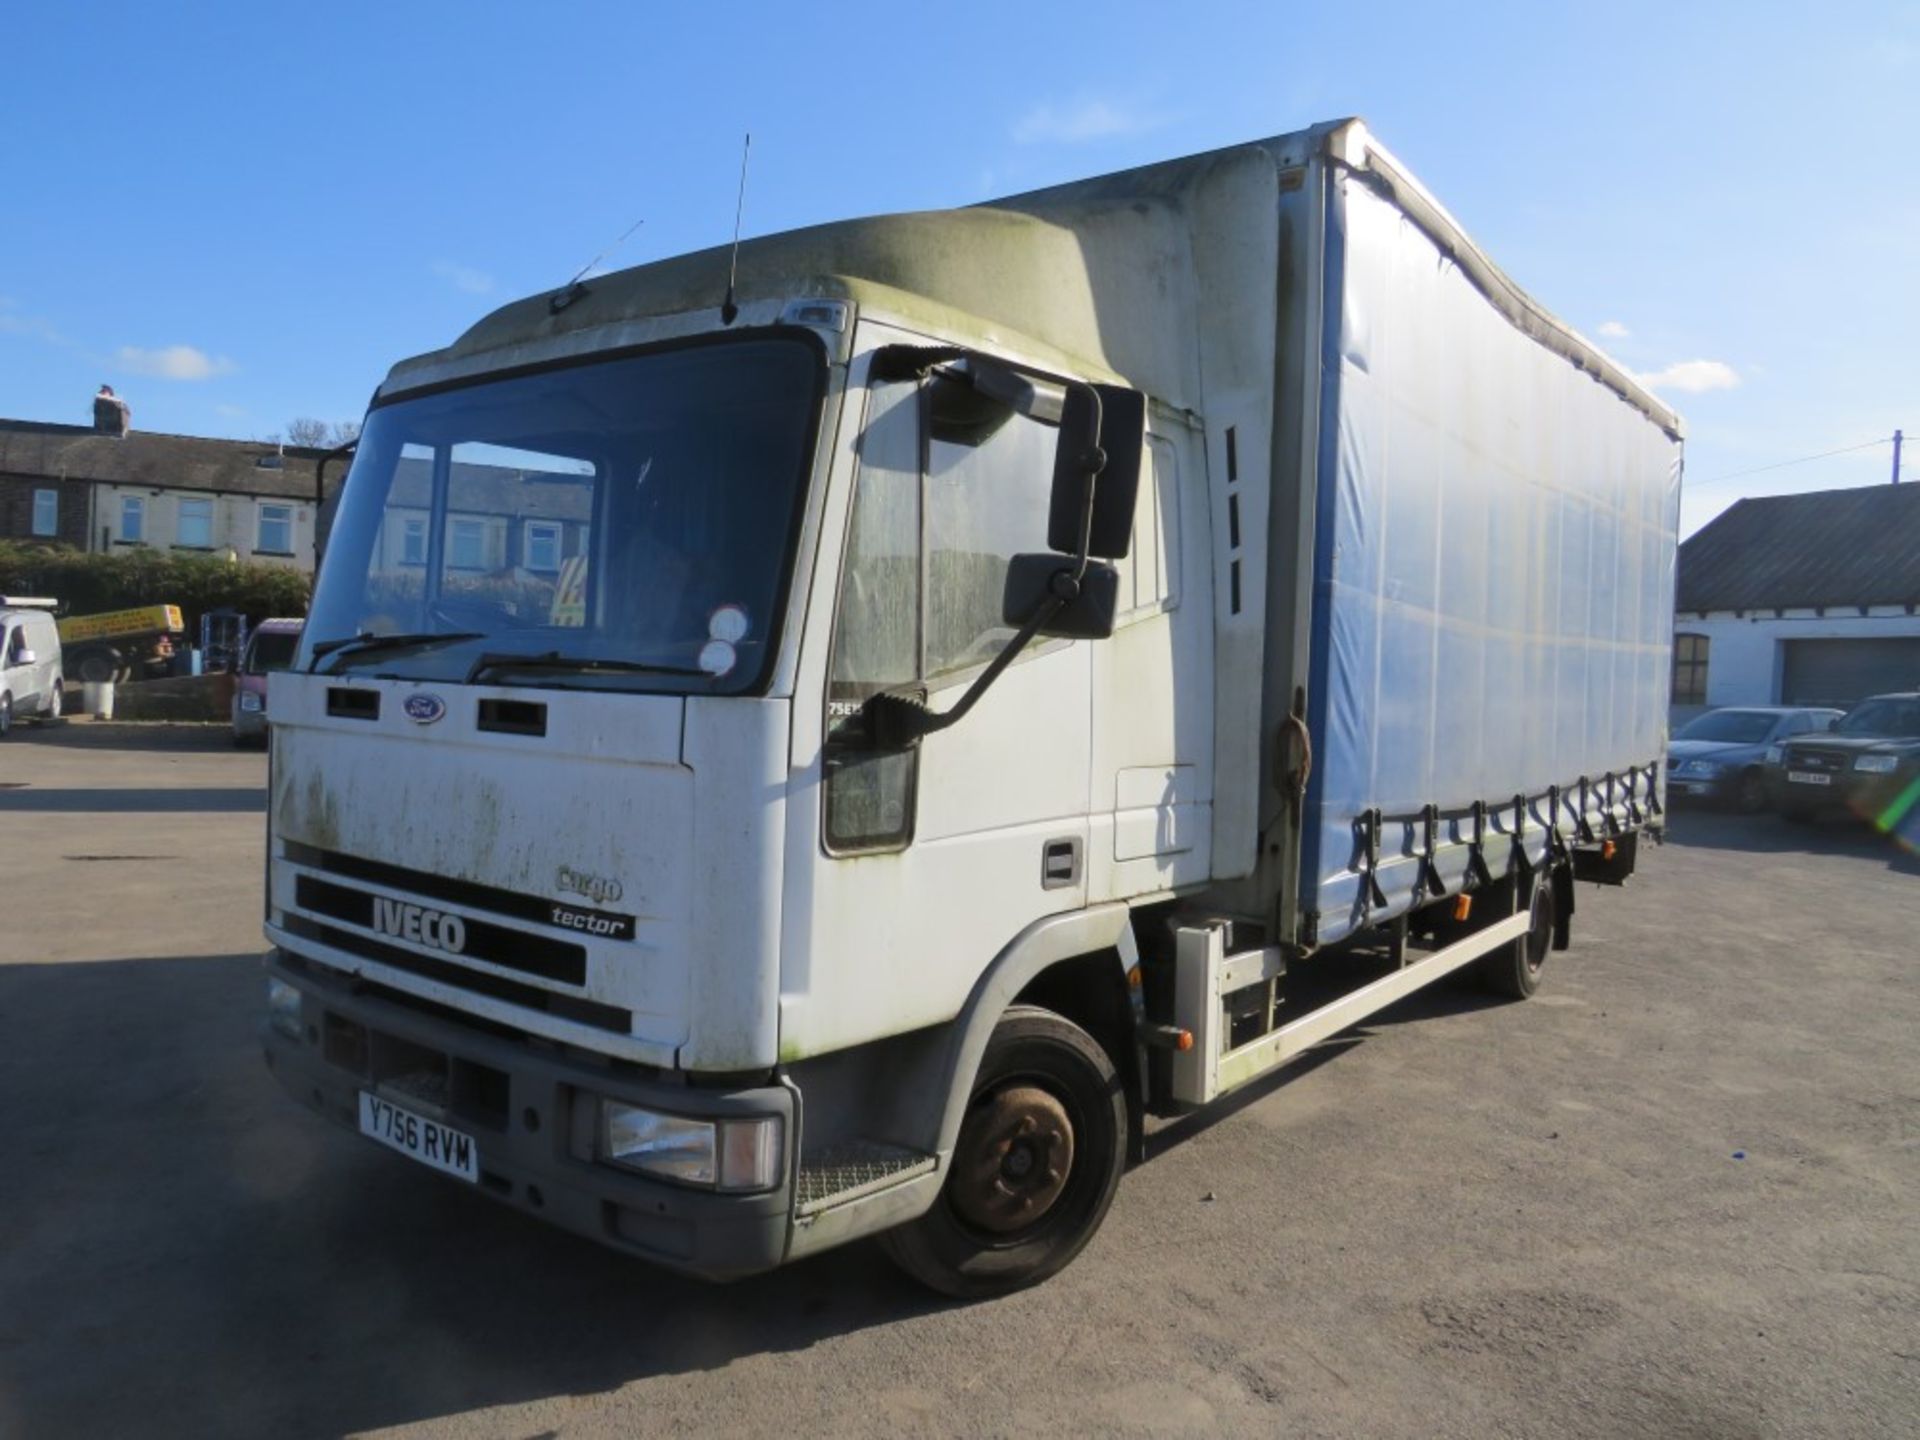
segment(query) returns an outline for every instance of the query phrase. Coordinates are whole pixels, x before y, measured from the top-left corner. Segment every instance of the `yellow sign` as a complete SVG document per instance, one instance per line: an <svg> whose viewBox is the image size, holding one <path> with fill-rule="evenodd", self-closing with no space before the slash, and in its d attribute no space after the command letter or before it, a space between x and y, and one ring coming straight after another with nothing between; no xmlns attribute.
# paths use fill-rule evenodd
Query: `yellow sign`
<svg viewBox="0 0 1920 1440"><path fill-rule="evenodd" d="M57 627L62 644L165 632L181 632L184 628L182 613L177 605L154 605L118 611L71 617L59 621Z"/></svg>

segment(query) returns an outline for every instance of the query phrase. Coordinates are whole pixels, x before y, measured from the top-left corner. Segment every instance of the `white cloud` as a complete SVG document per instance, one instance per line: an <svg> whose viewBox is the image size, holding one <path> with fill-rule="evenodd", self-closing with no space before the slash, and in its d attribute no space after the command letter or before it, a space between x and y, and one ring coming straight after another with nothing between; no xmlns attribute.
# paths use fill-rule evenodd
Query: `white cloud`
<svg viewBox="0 0 1920 1440"><path fill-rule="evenodd" d="M131 373L174 381L200 381L235 370L233 362L225 357L213 357L191 345L174 345L156 349L122 345L116 353L115 360L120 368Z"/></svg>
<svg viewBox="0 0 1920 1440"><path fill-rule="evenodd" d="M1715 360L1696 359L1673 363L1658 371L1637 375L1638 382L1652 389L1698 393L1735 388L1742 382L1739 374L1731 365Z"/></svg>
<svg viewBox="0 0 1920 1440"><path fill-rule="evenodd" d="M464 292L472 294L484 294L493 290L495 283L493 276L476 268L441 259L434 261L430 268L433 274Z"/></svg>
<svg viewBox="0 0 1920 1440"><path fill-rule="evenodd" d="M1084 96L1067 103L1043 102L1029 109L1011 128L1011 138L1018 144L1076 144L1145 132L1165 123L1163 117L1148 113L1138 107L1090 96Z"/></svg>
<svg viewBox="0 0 1920 1440"><path fill-rule="evenodd" d="M1626 325L1616 320L1608 320L1601 323L1598 328L1598 333L1601 337L1609 339L1624 339L1629 337L1631 333Z"/></svg>

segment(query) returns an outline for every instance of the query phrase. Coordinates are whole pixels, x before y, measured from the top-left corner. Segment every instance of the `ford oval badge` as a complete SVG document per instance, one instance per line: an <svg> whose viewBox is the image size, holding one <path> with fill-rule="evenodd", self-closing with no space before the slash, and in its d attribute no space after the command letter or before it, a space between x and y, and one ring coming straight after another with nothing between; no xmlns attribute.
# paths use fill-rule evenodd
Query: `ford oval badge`
<svg viewBox="0 0 1920 1440"><path fill-rule="evenodd" d="M410 694L403 703L403 709L408 718L418 725L427 725L439 721L446 713L446 704L438 695L426 692Z"/></svg>

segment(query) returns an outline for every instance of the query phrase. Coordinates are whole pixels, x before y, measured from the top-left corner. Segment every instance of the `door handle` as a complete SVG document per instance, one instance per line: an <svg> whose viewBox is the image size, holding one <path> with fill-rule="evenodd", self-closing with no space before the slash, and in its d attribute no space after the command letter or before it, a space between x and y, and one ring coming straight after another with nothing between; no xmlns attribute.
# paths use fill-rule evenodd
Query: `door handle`
<svg viewBox="0 0 1920 1440"><path fill-rule="evenodd" d="M1052 839L1043 843L1042 870L1042 889L1066 888L1077 884L1080 880L1082 848L1079 837Z"/></svg>

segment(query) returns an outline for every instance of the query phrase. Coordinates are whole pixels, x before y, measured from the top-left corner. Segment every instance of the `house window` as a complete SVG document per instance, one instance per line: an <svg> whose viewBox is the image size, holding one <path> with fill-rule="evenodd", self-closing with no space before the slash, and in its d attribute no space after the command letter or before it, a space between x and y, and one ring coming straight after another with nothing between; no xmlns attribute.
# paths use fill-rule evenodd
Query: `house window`
<svg viewBox="0 0 1920 1440"><path fill-rule="evenodd" d="M449 550L448 565L454 568L471 569L484 569L486 562L486 524L479 519L455 518L449 521Z"/></svg>
<svg viewBox="0 0 1920 1440"><path fill-rule="evenodd" d="M256 551L270 554L289 555L293 553L293 534L294 506L279 504L263 504L259 507L258 530Z"/></svg>
<svg viewBox="0 0 1920 1440"><path fill-rule="evenodd" d="M561 527L558 523L529 521L526 527L525 568L534 572L553 573L558 571L561 558Z"/></svg>
<svg viewBox="0 0 1920 1440"><path fill-rule="evenodd" d="M176 545L184 548L211 549L213 542L213 501L209 499L183 499L178 502L178 517L175 540Z"/></svg>
<svg viewBox="0 0 1920 1440"><path fill-rule="evenodd" d="M427 521L421 518L406 518L403 522L401 542L401 563L408 565L424 566L427 558Z"/></svg>
<svg viewBox="0 0 1920 1440"><path fill-rule="evenodd" d="M137 544L144 541L144 498L128 496L122 498L120 518L120 539L124 542Z"/></svg>
<svg viewBox="0 0 1920 1440"><path fill-rule="evenodd" d="M58 491L53 489L35 489L33 503L32 532L35 536L52 537L58 534Z"/></svg>
<svg viewBox="0 0 1920 1440"><path fill-rule="evenodd" d="M1694 634L1675 634L1671 699L1677 705L1705 704L1706 698L1709 640L1706 636Z"/></svg>

